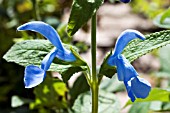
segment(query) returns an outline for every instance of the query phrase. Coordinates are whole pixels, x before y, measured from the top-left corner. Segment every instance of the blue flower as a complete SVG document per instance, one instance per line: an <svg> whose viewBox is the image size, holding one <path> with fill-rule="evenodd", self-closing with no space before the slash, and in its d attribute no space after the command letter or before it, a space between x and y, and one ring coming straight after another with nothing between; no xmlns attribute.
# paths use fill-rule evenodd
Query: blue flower
<svg viewBox="0 0 170 113"><path fill-rule="evenodd" d="M131 2L131 0L119 0L122 2L127 3Z"/></svg>
<svg viewBox="0 0 170 113"><path fill-rule="evenodd" d="M25 73L24 78L25 88L30 88L34 87L38 85L43 81L46 76L46 71L49 69L52 62L55 57L56 57L61 60L68 62L74 62L76 59L72 52L64 48L64 46L62 44L59 36L55 29L51 26L43 22L39 21L32 21L34 22L29 22L18 27L17 30L19 31L28 30L40 33L42 35L48 39L55 47L50 53L46 55L41 63L41 66L39 67L32 65L28 65L25 69Z"/></svg>
<svg viewBox="0 0 170 113"><path fill-rule="evenodd" d="M148 96L151 89L151 86L149 82L142 78L138 77L138 74L134 68L125 57L121 54L123 50L128 43L130 41L136 38L143 40L145 39L144 35L143 35L139 32L135 30L129 30L131 29L124 31L118 38L117 42L116 43L115 49L113 54L109 57L107 62L109 66L116 66L117 68L117 73L119 81L123 81L126 87L128 94L128 95L131 99L132 102L134 102L136 98L146 98Z"/></svg>

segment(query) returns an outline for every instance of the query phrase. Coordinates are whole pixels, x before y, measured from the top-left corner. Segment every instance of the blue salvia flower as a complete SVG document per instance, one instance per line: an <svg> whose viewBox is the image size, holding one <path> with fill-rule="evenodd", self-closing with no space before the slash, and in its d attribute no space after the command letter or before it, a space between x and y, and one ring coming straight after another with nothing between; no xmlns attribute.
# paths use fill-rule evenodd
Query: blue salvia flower
<svg viewBox="0 0 170 113"><path fill-rule="evenodd" d="M132 102L134 102L136 98L146 98L148 95L151 89L151 86L149 82L142 78L138 77L138 74L134 68L125 57L121 54L123 50L128 43L130 41L136 38L143 40L145 39L144 35L143 35L139 32L135 30L132 30L128 29L130 30L125 30L118 38L117 42L116 43L115 49L113 54L109 57L107 62L109 66L116 66L117 68L117 73L119 81L123 81L126 87L127 93L128 91L128 96L129 96Z"/></svg>
<svg viewBox="0 0 170 113"><path fill-rule="evenodd" d="M127 3L131 2L131 0L119 0L122 2Z"/></svg>
<svg viewBox="0 0 170 113"><path fill-rule="evenodd" d="M25 88L30 88L34 87L38 85L43 81L46 76L46 71L49 69L52 62L55 57L56 57L61 60L69 62L74 62L76 59L72 52L64 48L64 46L62 44L59 36L55 29L51 26L43 22L39 21L32 21L34 22L29 22L18 27L17 30L19 31L28 30L40 33L42 35L48 39L55 47L50 53L46 55L41 63L41 66L39 67L32 65L28 65L25 69L25 73L24 78Z"/></svg>

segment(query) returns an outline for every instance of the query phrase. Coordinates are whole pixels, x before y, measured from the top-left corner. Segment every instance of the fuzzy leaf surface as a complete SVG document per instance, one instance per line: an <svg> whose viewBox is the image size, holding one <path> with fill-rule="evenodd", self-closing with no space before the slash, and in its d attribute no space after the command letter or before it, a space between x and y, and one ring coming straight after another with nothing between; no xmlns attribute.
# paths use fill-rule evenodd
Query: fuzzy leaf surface
<svg viewBox="0 0 170 113"><path fill-rule="evenodd" d="M120 113L121 108L120 107L120 103L119 101L113 93L108 92L101 90L99 92L99 108L98 113ZM91 97L90 92L85 92L87 93L83 93L79 95L75 102L73 106L74 113L90 113L93 111L89 108L91 108Z"/></svg>
<svg viewBox="0 0 170 113"><path fill-rule="evenodd" d="M137 39L134 40L129 43L125 48L123 52L123 53L127 59L131 62L140 57L154 50L167 45L168 44L170 44L170 30L165 30L163 31L157 32L150 34L146 35L145 34L146 38L144 41Z"/></svg>

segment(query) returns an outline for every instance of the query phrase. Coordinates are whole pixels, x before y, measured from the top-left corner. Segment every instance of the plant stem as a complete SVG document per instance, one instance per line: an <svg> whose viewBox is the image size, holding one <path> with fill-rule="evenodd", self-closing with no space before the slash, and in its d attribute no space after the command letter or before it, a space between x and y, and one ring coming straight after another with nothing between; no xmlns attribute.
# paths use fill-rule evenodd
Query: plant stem
<svg viewBox="0 0 170 113"><path fill-rule="evenodd" d="M96 72L96 13L95 13L92 18L91 25L92 23L91 32L91 47L92 63L92 82L91 86L92 96L92 113L98 113L98 80Z"/></svg>
<svg viewBox="0 0 170 113"><path fill-rule="evenodd" d="M33 9L34 13L34 18L39 21L41 20L41 18L39 12L39 8L38 1L36 0L32 0L33 6L34 11Z"/></svg>
<svg viewBox="0 0 170 113"><path fill-rule="evenodd" d="M34 18L36 21L40 21L41 19L39 9L39 1L35 0L32 0L33 8L34 14ZM36 34L36 38L39 39L44 39L43 36L39 35L41 34Z"/></svg>

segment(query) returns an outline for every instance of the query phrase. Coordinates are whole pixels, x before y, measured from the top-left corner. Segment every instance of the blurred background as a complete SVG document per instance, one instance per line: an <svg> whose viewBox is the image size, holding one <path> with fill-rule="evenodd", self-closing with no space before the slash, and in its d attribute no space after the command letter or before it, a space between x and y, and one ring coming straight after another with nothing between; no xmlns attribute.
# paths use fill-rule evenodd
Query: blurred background
<svg viewBox="0 0 170 113"><path fill-rule="evenodd" d="M90 52L90 21L72 37L69 37L66 32L66 27L69 17L72 0L0 0L0 20L1 24L0 29L1 33L0 34L0 113L49 113L67 113L69 108L73 105L73 103L79 94L89 90L89 88L83 77L79 77L80 73L72 77L66 85L58 79L53 80L50 76L43 84L56 82L60 88L56 89L59 91L56 101L54 95L49 96L42 94L41 90L45 90L41 87L30 89L25 89L23 81L24 67L18 65L14 63L6 62L2 57L14 43L29 39L44 39L41 35L31 32L16 32L16 28L20 25L33 20L41 20L51 25L59 32L61 39L64 43L73 44L80 50L81 55L89 64L91 63ZM98 20L97 27L97 64L100 65L105 55L110 49L114 47L117 38L122 31L130 28L138 30L144 34L155 32L170 28L170 25L165 27L157 23L158 16L169 8L170 4L170 0L134 0L129 4L124 4L114 0L105 0L105 2L98 11L97 16ZM170 78L170 68L169 70L170 62L169 60L170 56L170 46L166 46L142 57L133 62L135 68L143 78L145 78L151 83L153 87L169 88L170 84L169 80ZM107 91L113 92L118 98L120 106L123 107L128 100L127 94L122 83L117 81L115 76L110 80L105 77L101 84L101 88ZM166 112L170 113L170 103L154 103L155 106L149 107L146 112L146 106L142 104L143 108L138 108L145 110L139 113L145 113L157 111ZM120 113L134 113L139 112L133 110L136 106L142 106L135 104L124 109L119 110ZM166 104L165 108L161 107ZM54 75L59 76L55 72ZM75 87L77 83L79 87ZM158 109L154 109L156 105ZM81 86L81 90L78 88ZM80 83L84 82L83 85Z"/></svg>

